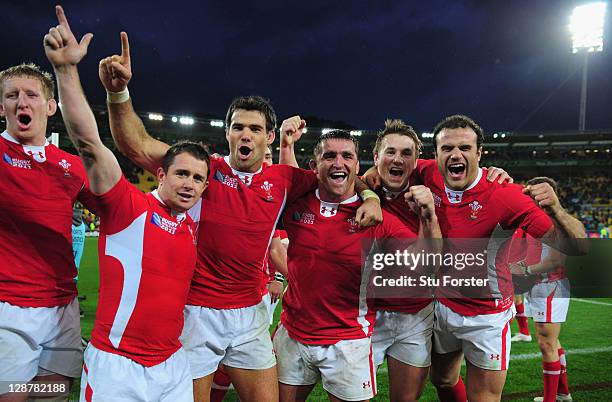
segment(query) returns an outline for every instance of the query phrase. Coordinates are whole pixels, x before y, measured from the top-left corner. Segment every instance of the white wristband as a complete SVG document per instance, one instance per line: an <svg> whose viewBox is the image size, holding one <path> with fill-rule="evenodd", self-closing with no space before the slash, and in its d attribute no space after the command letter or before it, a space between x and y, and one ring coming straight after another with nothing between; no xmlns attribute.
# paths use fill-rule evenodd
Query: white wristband
<svg viewBox="0 0 612 402"><path fill-rule="evenodd" d="M127 86L125 89L119 92L115 92L107 91L107 103L122 103L127 102L130 98L129 92Z"/></svg>

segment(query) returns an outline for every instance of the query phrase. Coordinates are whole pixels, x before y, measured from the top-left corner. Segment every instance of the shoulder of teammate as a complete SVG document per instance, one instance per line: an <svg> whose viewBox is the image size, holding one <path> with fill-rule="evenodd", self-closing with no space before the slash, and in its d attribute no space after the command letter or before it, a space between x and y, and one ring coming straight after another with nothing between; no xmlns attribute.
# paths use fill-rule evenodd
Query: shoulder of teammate
<svg viewBox="0 0 612 402"><path fill-rule="evenodd" d="M268 170L283 177L286 182L286 187L288 196L287 198L289 202L303 196L313 190L317 187L317 179L314 171L295 167L288 165L275 164L269 167Z"/></svg>
<svg viewBox="0 0 612 402"><path fill-rule="evenodd" d="M416 166L412 173L410 177L410 184L412 185L423 184L427 186L431 186L434 177L439 174L437 164L435 159L423 159L419 158L417 161Z"/></svg>

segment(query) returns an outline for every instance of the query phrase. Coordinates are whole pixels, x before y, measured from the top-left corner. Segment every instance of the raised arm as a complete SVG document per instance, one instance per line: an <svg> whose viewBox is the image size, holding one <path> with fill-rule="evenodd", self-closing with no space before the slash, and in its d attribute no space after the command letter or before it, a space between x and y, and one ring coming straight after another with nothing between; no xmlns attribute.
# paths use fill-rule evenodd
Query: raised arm
<svg viewBox="0 0 612 402"><path fill-rule="evenodd" d="M280 141L279 164L291 165L297 168L299 166L295 156L294 145L301 137L306 127L306 121L299 116L294 116L284 120L280 129Z"/></svg>
<svg viewBox="0 0 612 402"><path fill-rule="evenodd" d="M72 32L61 6L56 6L56 13L59 25L50 29L48 34L44 38L44 46L46 55L53 66L58 84L59 97L62 107L62 114L67 131L83 162L89 178L91 191L96 194L102 194L111 189L119 180L122 174L119 164L111 151L104 146L99 136L97 125L93 114L86 99L80 82L77 65L86 54L88 46L93 36L91 33L86 34L79 43Z"/></svg>
<svg viewBox="0 0 612 402"><path fill-rule="evenodd" d="M99 64L99 77L107 92L107 102L111 132L114 141L120 151L138 165L154 174L161 165L161 161L169 146L163 142L156 140L148 134L141 120L133 109L127 86L132 76L130 52L127 33L120 32L122 47L121 55L112 55L101 60Z"/></svg>

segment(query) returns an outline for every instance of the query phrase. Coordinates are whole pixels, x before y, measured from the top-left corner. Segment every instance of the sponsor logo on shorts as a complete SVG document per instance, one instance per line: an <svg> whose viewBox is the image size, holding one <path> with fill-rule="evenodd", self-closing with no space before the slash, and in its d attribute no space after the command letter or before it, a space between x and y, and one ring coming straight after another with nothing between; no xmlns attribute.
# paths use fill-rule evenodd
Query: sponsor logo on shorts
<svg viewBox="0 0 612 402"><path fill-rule="evenodd" d="M174 235L178 226L178 223L164 218L157 213L153 212L151 219L152 224L159 227L163 230L173 235Z"/></svg>
<svg viewBox="0 0 612 402"><path fill-rule="evenodd" d="M364 390L367 389L371 388L371 384L370 381L367 381L362 383L362 387Z"/></svg>
<svg viewBox="0 0 612 402"><path fill-rule="evenodd" d="M490 360L495 360L499 361L500 359L500 355L498 354L490 354Z"/></svg>
<svg viewBox="0 0 612 402"><path fill-rule="evenodd" d="M11 158L8 154L4 153L3 158L4 162L5 162L10 165L17 168L28 169L32 169L31 165L31 161L14 158Z"/></svg>

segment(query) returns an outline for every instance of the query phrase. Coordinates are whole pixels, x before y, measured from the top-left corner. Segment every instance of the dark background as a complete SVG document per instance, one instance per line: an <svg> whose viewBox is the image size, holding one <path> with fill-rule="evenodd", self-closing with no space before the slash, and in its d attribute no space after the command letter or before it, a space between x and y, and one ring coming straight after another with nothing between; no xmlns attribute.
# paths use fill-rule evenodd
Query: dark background
<svg viewBox="0 0 612 402"><path fill-rule="evenodd" d="M97 78L97 63L101 58L120 51L119 31L126 30L131 38L134 77L130 87L136 110L199 116L223 116L232 97L256 93L272 100L280 119L295 113L346 122L360 129L373 130L380 128L385 117L403 118L420 131L428 131L446 114L463 113L471 116L488 131L572 130L577 128L582 59L572 54L568 22L573 7L582 2L550 0L500 1L257 1L197 1L151 2L106 0L102 1L66 1L62 3L78 40L86 31L95 33L88 55L80 67L84 88L92 104L104 104L104 92ZM33 61L49 70L41 42L48 28L56 24L53 1L3 1L0 17L2 45L1 69L25 61ZM589 58L589 92L586 129L612 129L612 56L610 52L610 7L608 3L605 50Z"/></svg>

